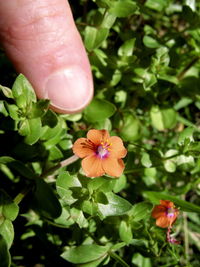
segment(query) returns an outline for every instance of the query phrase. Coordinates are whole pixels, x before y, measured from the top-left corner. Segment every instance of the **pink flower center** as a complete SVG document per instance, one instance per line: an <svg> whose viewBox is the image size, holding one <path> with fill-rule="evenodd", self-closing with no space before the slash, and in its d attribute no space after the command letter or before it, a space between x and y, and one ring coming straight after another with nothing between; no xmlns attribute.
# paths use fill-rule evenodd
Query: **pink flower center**
<svg viewBox="0 0 200 267"><path fill-rule="evenodd" d="M111 144L110 144L107 142L101 142L101 145L98 146L97 149L96 153L98 157L100 157L102 159L108 157L110 149Z"/></svg>
<svg viewBox="0 0 200 267"><path fill-rule="evenodd" d="M171 218L175 216L175 212L176 210L175 209L170 207L169 209L168 207L166 214L167 212L167 217Z"/></svg>

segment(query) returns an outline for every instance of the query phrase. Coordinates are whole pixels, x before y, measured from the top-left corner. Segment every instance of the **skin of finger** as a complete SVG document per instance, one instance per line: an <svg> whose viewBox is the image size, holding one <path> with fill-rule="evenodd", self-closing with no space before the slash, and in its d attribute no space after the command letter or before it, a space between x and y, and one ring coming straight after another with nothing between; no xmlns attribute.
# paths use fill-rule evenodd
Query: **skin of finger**
<svg viewBox="0 0 200 267"><path fill-rule="evenodd" d="M0 1L0 37L7 54L14 64L18 72L24 73L32 84L39 98L43 98L45 94L43 88L47 77L56 70L67 68L71 65L75 65L77 64L87 73L88 77L92 80L91 72L89 62L80 36L75 26L72 14L68 2L65 0L33 0L9 0L5 1Z"/></svg>

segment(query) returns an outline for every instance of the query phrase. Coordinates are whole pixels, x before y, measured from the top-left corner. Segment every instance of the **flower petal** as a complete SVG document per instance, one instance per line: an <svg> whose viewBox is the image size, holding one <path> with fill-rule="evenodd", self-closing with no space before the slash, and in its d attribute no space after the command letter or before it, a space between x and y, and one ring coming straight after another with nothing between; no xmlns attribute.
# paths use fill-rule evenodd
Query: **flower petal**
<svg viewBox="0 0 200 267"><path fill-rule="evenodd" d="M80 138L78 139L77 139L75 143L73 145L72 150L73 148L73 153L79 157L82 158L95 154L95 152L92 148L92 146L87 146L87 142L88 140L85 138ZM86 145L84 145L85 143Z"/></svg>
<svg viewBox="0 0 200 267"><path fill-rule="evenodd" d="M160 200L160 204L168 208L174 207L174 203L168 200Z"/></svg>
<svg viewBox="0 0 200 267"><path fill-rule="evenodd" d="M103 169L105 172L106 173L111 176L118 177L122 175L120 174L122 174L125 167L124 164L123 160L119 159L112 158L108 157L109 158L102 159L102 163Z"/></svg>
<svg viewBox="0 0 200 267"><path fill-rule="evenodd" d="M110 156L113 157L120 158L124 158L126 156L127 152L127 151L124 146L121 138L116 136L113 136L107 141L111 144L110 149Z"/></svg>
<svg viewBox="0 0 200 267"><path fill-rule="evenodd" d="M169 220L169 218L162 216L160 217L156 220L156 225L162 228L166 228L170 226L171 224Z"/></svg>
<svg viewBox="0 0 200 267"><path fill-rule="evenodd" d="M102 167L102 163L101 159L99 159L96 155L92 155L87 157L82 160L82 167L86 175L86 176L91 177L97 177L101 176L106 173L105 172Z"/></svg>
<svg viewBox="0 0 200 267"><path fill-rule="evenodd" d="M111 137L110 136L107 130L103 130L105 129L101 130L92 129L90 130L89 130L87 134L87 138L91 141L96 145L98 145L102 142L107 140Z"/></svg>
<svg viewBox="0 0 200 267"><path fill-rule="evenodd" d="M161 205L158 205L153 208L155 209L153 209L151 214L153 218L157 219L158 218L163 216L167 216L166 211L167 211L166 207L165 207Z"/></svg>

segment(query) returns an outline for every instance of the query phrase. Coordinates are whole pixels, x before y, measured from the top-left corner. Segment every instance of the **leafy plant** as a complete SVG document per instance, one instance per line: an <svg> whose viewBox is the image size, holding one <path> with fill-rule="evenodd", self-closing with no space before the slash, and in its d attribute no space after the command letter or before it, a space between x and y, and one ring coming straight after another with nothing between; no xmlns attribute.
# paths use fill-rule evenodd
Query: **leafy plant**
<svg viewBox="0 0 200 267"><path fill-rule="evenodd" d="M0 87L0 138L1 142L0 155L0 263L1 267L16 266L35 266L40 263L44 266L65 266L69 264L88 267L103 266L199 266L200 232L199 206L200 184L200 127L199 115L200 103L199 80L200 58L199 54L200 40L200 5L199 1L149 0L145 1L135 0L84 0L71 2L75 15L77 26L83 38L92 67L95 86L95 98L82 113L70 115L59 115L50 110L48 100L37 100L31 85L21 73L13 83L12 89L8 88L14 75L7 74L8 79ZM80 160L72 153L72 147L77 138L85 138L90 129L104 129L110 132L111 136L119 136L123 140L128 153L125 159L125 170L119 178L113 178L107 175L94 178L87 177L81 167ZM166 241L166 230L157 226L150 213L160 200L168 200L174 203L179 210L179 215L173 226L172 231L181 244L172 244ZM1 51L0 69L4 69L5 56ZM75 12L84 6L86 13L82 16Z"/></svg>

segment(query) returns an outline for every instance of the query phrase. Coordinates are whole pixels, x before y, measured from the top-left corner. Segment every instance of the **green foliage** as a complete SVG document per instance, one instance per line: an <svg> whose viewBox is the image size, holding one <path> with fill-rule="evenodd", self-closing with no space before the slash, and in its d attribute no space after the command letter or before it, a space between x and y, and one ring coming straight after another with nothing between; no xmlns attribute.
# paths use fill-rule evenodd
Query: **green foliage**
<svg viewBox="0 0 200 267"><path fill-rule="evenodd" d="M9 267L11 263L11 259L10 254L7 247L7 244L2 235L0 235L0 258L1 266L4 267Z"/></svg>
<svg viewBox="0 0 200 267"><path fill-rule="evenodd" d="M94 261L99 260L99 258L102 258L101 262L104 259L109 248L109 246L101 246L93 244L89 244L87 245L82 245L78 247L74 248L72 248L68 250L62 254L62 257L70 262L78 264L83 263L93 262L93 264L95 264Z"/></svg>
<svg viewBox="0 0 200 267"><path fill-rule="evenodd" d="M110 117L115 113L116 109L114 105L106 100L95 99L88 105L90 106L86 107L84 112L85 118L88 122L93 122L105 120L105 119Z"/></svg>
<svg viewBox="0 0 200 267"><path fill-rule="evenodd" d="M78 29L83 38L93 72L95 92L94 100L79 114L59 115L49 109L49 100L38 100L31 85L23 75L19 75L11 87L12 79L15 75L6 67L7 74L0 88L0 176L0 267L15 266L82 266L86 267L105 266L199 266L200 234L200 202L199 198L200 192L200 112L199 72L200 68L200 1L149 0L145 1L133 0L83 0L71 2ZM81 162L73 156L72 145L79 137L86 137L88 129L108 129L110 134L121 137L128 152L124 159L125 167L124 173L117 179L106 176L91 178L86 177L81 167ZM166 241L166 229L159 229L151 215L152 209L161 200L171 200L179 210L179 215L172 229L173 233L181 243L177 246ZM9 64L1 50L0 55L0 68L5 74L4 63Z"/></svg>

